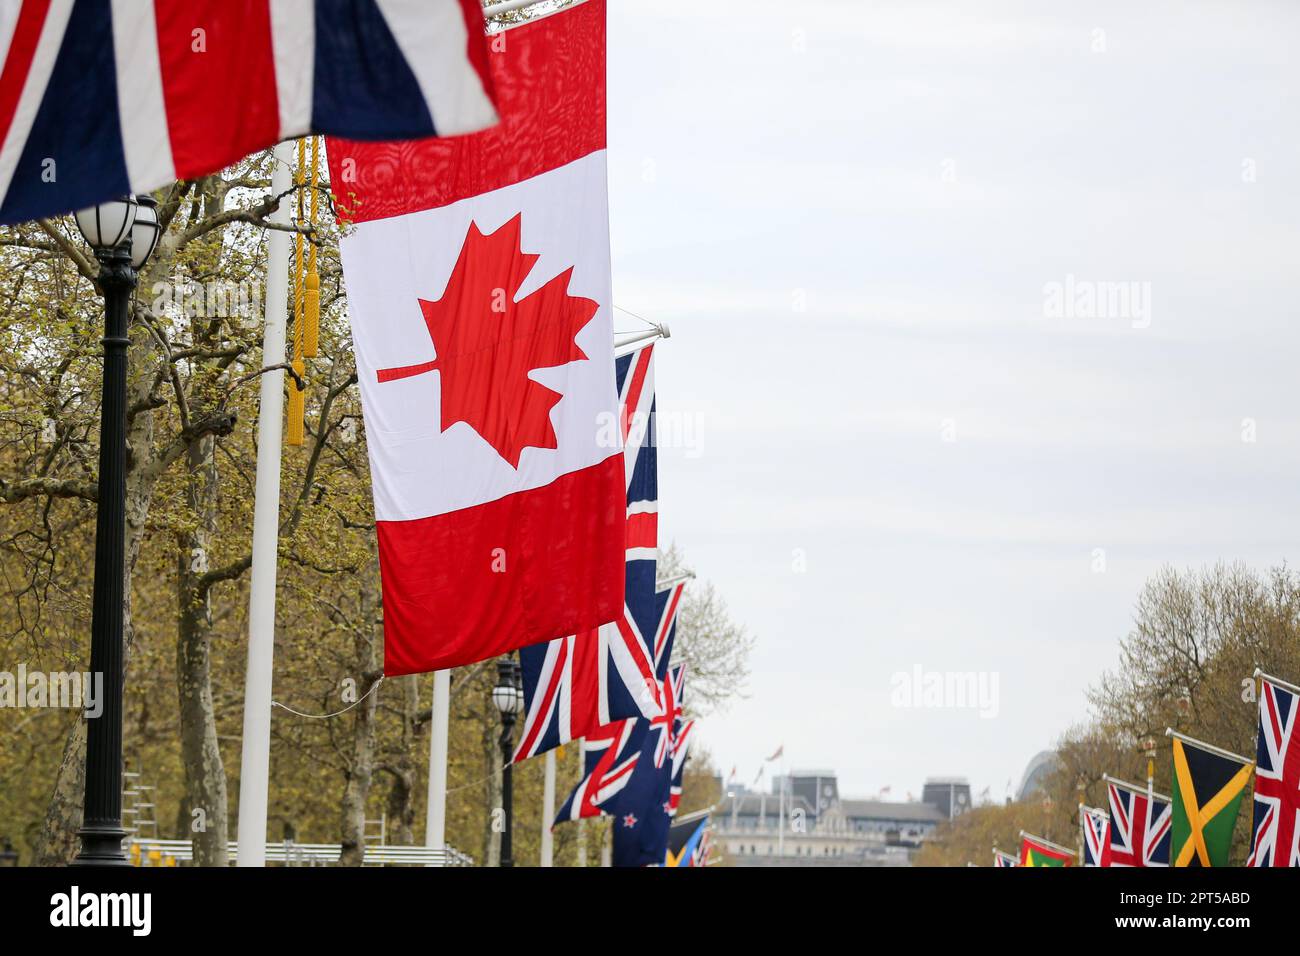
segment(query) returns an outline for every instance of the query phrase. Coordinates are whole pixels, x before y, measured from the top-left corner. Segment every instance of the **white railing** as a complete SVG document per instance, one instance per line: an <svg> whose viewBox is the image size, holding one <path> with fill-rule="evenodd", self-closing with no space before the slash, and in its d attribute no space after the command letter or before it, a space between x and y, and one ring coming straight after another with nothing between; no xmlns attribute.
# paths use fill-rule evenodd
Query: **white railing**
<svg viewBox="0 0 1300 956"><path fill-rule="evenodd" d="M448 866L474 866L474 859L452 847L432 848L421 846L364 845L364 865ZM341 850L340 844L311 844L285 841L281 843L267 843L266 848L266 862L306 866L331 866L337 864ZM130 842L128 852L131 858L145 864L152 860L162 860L169 857L178 862L188 862L193 860L193 848L190 840L136 838ZM233 863L237 855L237 842L231 841L228 845L229 860Z"/></svg>

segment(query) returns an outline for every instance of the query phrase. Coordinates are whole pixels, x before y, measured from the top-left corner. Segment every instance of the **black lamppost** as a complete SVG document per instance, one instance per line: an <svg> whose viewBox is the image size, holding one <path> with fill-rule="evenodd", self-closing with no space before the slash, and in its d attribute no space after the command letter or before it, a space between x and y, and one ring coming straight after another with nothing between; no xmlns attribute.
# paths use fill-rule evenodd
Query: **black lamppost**
<svg viewBox="0 0 1300 956"><path fill-rule="evenodd" d="M512 734L516 716L522 711L524 700L519 666L509 654L498 659L498 679L492 693L493 701L501 715L502 725L500 744L504 765L502 783L502 800L505 816L500 849L500 867L513 867L512 848L513 803L512 796L512 765L513 747Z"/></svg>
<svg viewBox="0 0 1300 956"><path fill-rule="evenodd" d="M149 196L117 199L77 213L76 223L100 264L98 285L105 302L104 352L91 638L91 674L102 675L104 692L102 713L88 723L85 789L80 851L73 866L129 866L121 845L126 832L122 826L122 731L124 659L124 574L127 357L130 298L137 281L137 274L155 248L160 230L155 201Z"/></svg>

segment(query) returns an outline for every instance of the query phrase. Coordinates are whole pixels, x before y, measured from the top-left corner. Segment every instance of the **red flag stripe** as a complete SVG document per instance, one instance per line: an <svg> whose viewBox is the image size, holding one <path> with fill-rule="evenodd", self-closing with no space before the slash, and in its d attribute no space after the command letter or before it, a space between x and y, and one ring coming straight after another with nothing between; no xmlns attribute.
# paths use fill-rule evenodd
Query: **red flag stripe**
<svg viewBox="0 0 1300 956"><path fill-rule="evenodd" d="M627 548L657 548L657 512L641 512L629 515L627 522Z"/></svg>
<svg viewBox="0 0 1300 956"><path fill-rule="evenodd" d="M626 443L629 434L632 417L639 409L640 398L646 380L652 354L652 346L639 350L636 367L633 369L625 399L621 406L622 426L622 437Z"/></svg>
<svg viewBox="0 0 1300 956"><path fill-rule="evenodd" d="M385 622L385 673L390 676L437 670L495 656L524 645L588 629L593 622L622 616L625 550L619 528L626 520L617 508L604 509L596 503L618 503L624 484L622 459L615 455L595 465L562 476L544 487L513 494L475 507L419 519L377 522ZM617 586L593 590L593 581L616 582ZM465 607L483 609L481 614L466 617ZM574 501L590 502L589 507L575 510ZM461 557L453 563L446 559L452 552Z"/></svg>
<svg viewBox="0 0 1300 956"><path fill-rule="evenodd" d="M50 5L50 0L26 0L21 6L0 78L0 144L8 138L17 106L26 82Z"/></svg>
<svg viewBox="0 0 1300 956"><path fill-rule="evenodd" d="M212 172L280 139L280 121L269 0L255 0L236 4L223 0L154 0L163 91L176 178L191 178Z"/></svg>
<svg viewBox="0 0 1300 956"><path fill-rule="evenodd" d="M656 636L655 657L657 662L662 652L675 617L677 606L684 589L683 585L676 585L659 632Z"/></svg>
<svg viewBox="0 0 1300 956"><path fill-rule="evenodd" d="M564 667L568 657L569 639L561 639L554 663L544 695L540 709L536 710L537 718L529 728L519 745L513 760L519 762L532 754L532 747L548 723L550 715L564 675Z"/></svg>

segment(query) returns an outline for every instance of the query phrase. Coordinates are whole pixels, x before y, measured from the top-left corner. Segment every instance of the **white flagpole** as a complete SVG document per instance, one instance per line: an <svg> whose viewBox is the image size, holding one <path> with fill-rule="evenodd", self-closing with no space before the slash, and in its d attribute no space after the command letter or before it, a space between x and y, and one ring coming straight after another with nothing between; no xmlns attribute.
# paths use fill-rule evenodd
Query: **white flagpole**
<svg viewBox="0 0 1300 956"><path fill-rule="evenodd" d="M553 843L552 822L555 816L556 758L554 750L548 750L545 755L543 802L541 823L540 866L544 868L553 867Z"/></svg>
<svg viewBox="0 0 1300 956"><path fill-rule="evenodd" d="M450 670L442 670L434 672L430 727L430 756L427 798L426 823L426 848L445 849L446 796L448 749L450 682Z"/></svg>
<svg viewBox="0 0 1300 956"><path fill-rule="evenodd" d="M778 847L778 857L784 857L785 827L786 814L785 801L786 790L788 783L788 775L786 771L784 759L782 759L781 769L782 773L781 784L779 792L779 816Z"/></svg>
<svg viewBox="0 0 1300 956"><path fill-rule="evenodd" d="M249 635L246 672L237 841L237 865L243 867L265 867L274 632L275 622L284 372L281 368L261 374L249 612ZM285 363L289 253L289 232L273 228L269 233L264 314L263 368ZM294 143L282 142L273 149L272 196L286 197L291 187L291 165L294 155ZM269 221L280 224L289 224L288 199L283 197Z"/></svg>

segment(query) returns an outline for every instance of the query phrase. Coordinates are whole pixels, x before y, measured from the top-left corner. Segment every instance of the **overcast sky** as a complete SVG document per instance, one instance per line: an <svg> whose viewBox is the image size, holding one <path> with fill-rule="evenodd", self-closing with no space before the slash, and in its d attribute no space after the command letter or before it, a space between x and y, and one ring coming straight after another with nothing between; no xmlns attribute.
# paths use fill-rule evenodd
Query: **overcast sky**
<svg viewBox="0 0 1300 956"><path fill-rule="evenodd" d="M1300 62L1293 56L1300 11L1295 3L1033 3L613 0L609 52L611 209L616 303L673 327L657 361L659 414L683 439L660 453L661 538L676 540L756 637L749 697L700 727L722 771L736 764L745 783L780 742L790 768L835 768L846 795L918 793L927 775L962 775L1000 799L1034 754L1087 714L1086 688L1114 663L1141 583L1165 562L1186 566L1238 558L1262 567L1291 557L1300 531L1300 315ZM964 710L893 707L891 675L915 669L997 673L997 716ZM1131 282L1136 297L1114 314L1053 314L1048 291L1074 283Z"/></svg>

